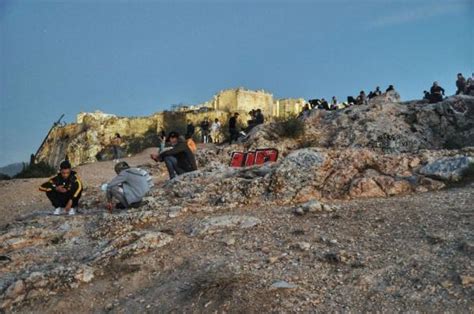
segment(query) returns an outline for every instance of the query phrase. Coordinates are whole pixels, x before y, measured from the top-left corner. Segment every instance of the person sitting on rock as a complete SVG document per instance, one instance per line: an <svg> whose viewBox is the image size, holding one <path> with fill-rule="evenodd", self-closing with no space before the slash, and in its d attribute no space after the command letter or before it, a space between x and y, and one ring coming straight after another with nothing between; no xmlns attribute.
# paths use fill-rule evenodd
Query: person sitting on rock
<svg viewBox="0 0 474 314"><path fill-rule="evenodd" d="M302 110L298 116L298 118L303 119L303 120L309 117L311 111L309 105L307 104L305 104Z"/></svg>
<svg viewBox="0 0 474 314"><path fill-rule="evenodd" d="M445 94L445 90L441 87L437 81L435 81L432 86L430 90L431 98L430 103L434 103L442 101Z"/></svg>
<svg viewBox="0 0 474 314"><path fill-rule="evenodd" d="M387 89L386 88L386 92L395 91L395 89L393 85L389 85Z"/></svg>
<svg viewBox="0 0 474 314"><path fill-rule="evenodd" d="M468 95L474 96L474 79L472 78L468 78L467 81L466 85L466 89L465 94Z"/></svg>
<svg viewBox="0 0 474 314"><path fill-rule="evenodd" d="M456 86L457 88L456 95L463 94L465 93L466 89L466 80L462 74L463 73L458 73L457 76Z"/></svg>
<svg viewBox="0 0 474 314"><path fill-rule="evenodd" d="M330 110L330 108L329 104L325 98L322 98L321 100L321 104L322 108L326 110Z"/></svg>
<svg viewBox="0 0 474 314"><path fill-rule="evenodd" d="M135 208L139 207L143 197L150 191L151 186L153 186L152 179L148 172L142 169L136 168L132 168L125 162L120 162L115 165L114 169L117 175L108 183L105 186L107 201L106 207L110 213L114 208L119 209ZM119 201L114 207L113 200Z"/></svg>
<svg viewBox="0 0 474 314"><path fill-rule="evenodd" d="M364 91L361 91L359 95L356 99L356 103L357 105L361 105L366 104L367 100L367 99L366 95Z"/></svg>
<svg viewBox="0 0 474 314"><path fill-rule="evenodd" d="M428 91L424 90L423 93L424 95L423 100L427 100L430 101L431 97L431 95Z"/></svg>
<svg viewBox="0 0 474 314"><path fill-rule="evenodd" d="M257 109L255 115L255 121L256 125L263 124L264 122L264 116L261 110L262 109Z"/></svg>
<svg viewBox="0 0 474 314"><path fill-rule="evenodd" d="M43 183L40 187L40 191L46 192L46 194L55 209L53 213L55 215L60 215L64 209L68 215L75 215L75 208L77 208L83 189L81 181L77 175L77 173L71 169L71 165L69 161L66 160L60 163L60 170L58 174L50 178L48 182Z"/></svg>
<svg viewBox="0 0 474 314"><path fill-rule="evenodd" d="M168 137L170 143L172 148L163 152L152 154L151 158L156 161L160 161L164 162L168 170L170 179L172 179L181 174L197 170L197 166L196 162L195 157L185 140L185 139L179 136L179 133L175 132L171 132Z"/></svg>

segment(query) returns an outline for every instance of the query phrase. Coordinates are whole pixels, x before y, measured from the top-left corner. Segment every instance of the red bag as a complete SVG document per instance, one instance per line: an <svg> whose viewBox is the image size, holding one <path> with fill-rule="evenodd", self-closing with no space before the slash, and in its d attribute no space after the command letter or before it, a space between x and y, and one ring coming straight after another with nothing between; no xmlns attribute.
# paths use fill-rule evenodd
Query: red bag
<svg viewBox="0 0 474 314"><path fill-rule="evenodd" d="M231 160L230 165L232 167L242 167L244 163L246 154L242 152L233 152L231 156Z"/></svg>
<svg viewBox="0 0 474 314"><path fill-rule="evenodd" d="M255 155L255 164L259 165L263 164L267 162L276 162L278 157L278 150L274 149L257 149Z"/></svg>
<svg viewBox="0 0 474 314"><path fill-rule="evenodd" d="M258 149L255 151L250 151L245 153L243 152L233 152L231 156L231 160L230 165L232 167L247 167L255 165L261 165L267 162L276 162L278 158L278 149L268 148L270 149Z"/></svg>
<svg viewBox="0 0 474 314"><path fill-rule="evenodd" d="M253 166L255 161L255 153L254 151L250 151L246 153L245 161L244 166L246 167Z"/></svg>

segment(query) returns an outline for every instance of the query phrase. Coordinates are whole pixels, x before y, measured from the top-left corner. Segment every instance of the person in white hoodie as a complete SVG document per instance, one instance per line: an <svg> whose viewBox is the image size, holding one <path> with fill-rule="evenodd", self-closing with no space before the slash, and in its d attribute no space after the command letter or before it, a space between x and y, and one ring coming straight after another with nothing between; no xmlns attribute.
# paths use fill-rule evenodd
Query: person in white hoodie
<svg viewBox="0 0 474 314"><path fill-rule="evenodd" d="M125 162L120 162L114 167L117 176L108 183L106 184L105 188L107 199L107 209L111 212L113 208L120 209L135 208L139 206L143 198L150 190L153 185L152 179L148 172L139 168L132 168ZM119 202L114 206L113 201L115 199Z"/></svg>

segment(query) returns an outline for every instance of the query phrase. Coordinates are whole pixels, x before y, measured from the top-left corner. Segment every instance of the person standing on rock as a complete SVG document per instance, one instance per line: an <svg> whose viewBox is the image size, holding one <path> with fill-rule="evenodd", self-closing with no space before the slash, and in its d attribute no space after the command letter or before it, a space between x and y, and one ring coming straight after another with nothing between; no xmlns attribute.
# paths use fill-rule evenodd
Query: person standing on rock
<svg viewBox="0 0 474 314"><path fill-rule="evenodd" d="M75 208L77 208L83 189L81 181L77 175L77 173L71 169L71 165L69 161L66 160L60 163L60 172L55 176L50 178L48 182L43 183L40 187L40 191L45 192L55 209L53 213L55 215L60 215L64 209L68 215L75 215Z"/></svg>
<svg viewBox="0 0 474 314"><path fill-rule="evenodd" d="M221 139L221 124L218 118L216 118L212 124L211 127L211 138L214 144L219 144Z"/></svg>
<svg viewBox="0 0 474 314"><path fill-rule="evenodd" d="M189 121L188 119L187 127L186 136L187 140L188 138L192 138L194 135L195 131L195 127L190 119Z"/></svg>
<svg viewBox="0 0 474 314"><path fill-rule="evenodd" d="M466 89L466 80L462 74L463 73L458 73L457 76L456 86L457 88L456 95L463 94L465 93Z"/></svg>
<svg viewBox="0 0 474 314"><path fill-rule="evenodd" d="M189 147L184 138L180 137L177 132L170 132L168 138L172 148L163 152L151 154L151 158L157 162L160 161L164 162L168 170L170 179L172 179L178 175L189 172L197 170L197 166L194 154Z"/></svg>
<svg viewBox="0 0 474 314"><path fill-rule="evenodd" d="M119 162L122 154L121 147L122 143L122 139L119 133L115 133L115 135L111 142L112 142L113 154L114 162Z"/></svg>
<svg viewBox="0 0 474 314"><path fill-rule="evenodd" d="M210 126L209 119L206 117L201 123L200 125L202 138L202 142L204 143L208 143L209 141L209 132Z"/></svg>
<svg viewBox="0 0 474 314"><path fill-rule="evenodd" d="M148 172L139 168L132 168L125 162L120 162L115 165L114 169L117 174L117 176L104 186L107 198L107 203L106 207L109 212L112 212L113 208L120 209L134 208L139 207L143 197L150 191L150 189L153 185L152 179ZM119 202L114 206L113 202L114 199Z"/></svg>
<svg viewBox="0 0 474 314"><path fill-rule="evenodd" d="M229 120L229 127L230 139L230 143L231 145L233 141L237 141L239 136L239 131L237 127L239 113L236 112Z"/></svg>

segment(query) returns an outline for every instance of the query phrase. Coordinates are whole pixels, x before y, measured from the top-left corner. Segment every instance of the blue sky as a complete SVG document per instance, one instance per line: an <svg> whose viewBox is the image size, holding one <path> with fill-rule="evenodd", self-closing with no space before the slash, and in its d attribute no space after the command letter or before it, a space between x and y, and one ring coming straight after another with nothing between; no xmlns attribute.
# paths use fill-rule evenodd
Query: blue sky
<svg viewBox="0 0 474 314"><path fill-rule="evenodd" d="M68 122L73 121L78 112L99 110L120 115L133 116L145 115L165 109L176 103L199 103L209 99L220 89L243 86L253 89L266 89L278 97L329 98L334 95L341 99L363 89L368 91L378 85L384 88L389 84L394 84L404 99L415 99L437 79L449 94L455 91L454 81L457 72L474 73L474 0L390 1L183 1L0 1L0 165L28 159L29 154L35 151L54 120L64 113Z"/></svg>

